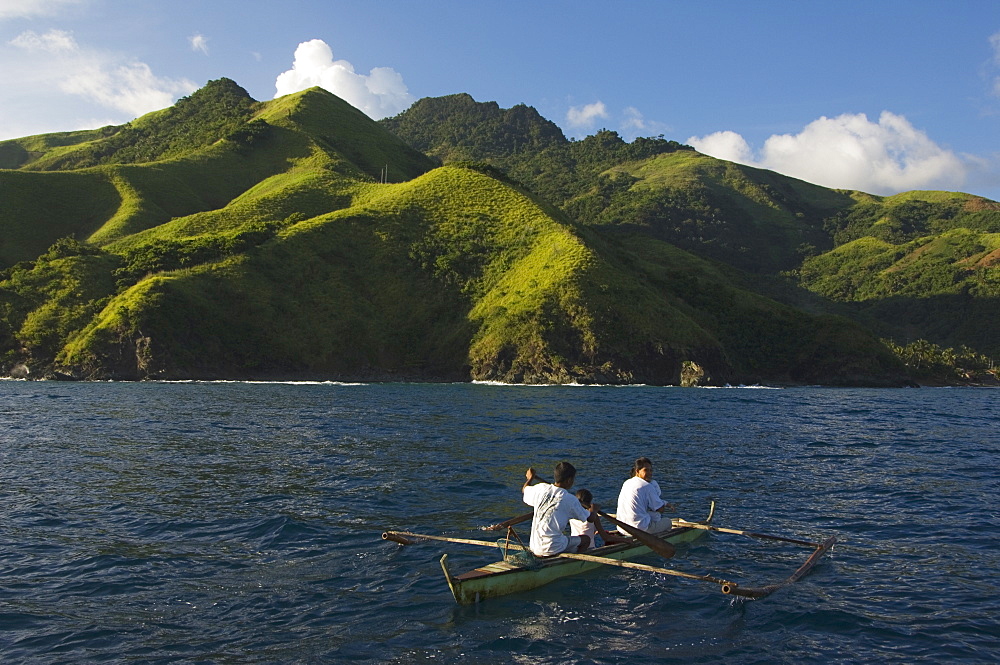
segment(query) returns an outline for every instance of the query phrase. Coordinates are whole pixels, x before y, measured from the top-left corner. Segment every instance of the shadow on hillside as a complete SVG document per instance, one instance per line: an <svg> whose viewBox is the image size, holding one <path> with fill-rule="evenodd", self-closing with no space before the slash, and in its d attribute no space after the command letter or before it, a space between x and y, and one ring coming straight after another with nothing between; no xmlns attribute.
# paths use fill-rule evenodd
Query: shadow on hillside
<svg viewBox="0 0 1000 665"><path fill-rule="evenodd" d="M865 317L878 321L898 343L906 344L921 338L946 347L968 346L978 352L993 357L1000 357L1000 335L996 334L1000 326L1000 297L975 297L967 293L938 295L923 298L893 297L882 300L859 303L859 310Z"/></svg>

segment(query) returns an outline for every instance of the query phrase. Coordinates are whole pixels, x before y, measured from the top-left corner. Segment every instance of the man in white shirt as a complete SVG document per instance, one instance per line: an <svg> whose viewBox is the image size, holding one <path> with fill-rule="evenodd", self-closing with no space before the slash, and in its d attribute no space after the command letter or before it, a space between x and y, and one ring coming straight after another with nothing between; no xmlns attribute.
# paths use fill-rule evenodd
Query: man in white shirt
<svg viewBox="0 0 1000 665"><path fill-rule="evenodd" d="M652 461L642 456L634 464L632 477L623 484L618 501L616 519L650 533L658 533L671 529L671 521L661 519L661 514L666 510L675 511L674 506L662 500L659 486L653 479ZM627 533L620 527L620 533Z"/></svg>
<svg viewBox="0 0 1000 665"><path fill-rule="evenodd" d="M536 556L551 556L565 552L585 552L590 544L590 536L567 536L564 532L570 520L594 521L593 508L589 511L583 507L578 499L568 491L575 482L576 468L568 462L560 462L554 469L554 484L542 482L532 467L526 471L526 481L522 489L524 503L534 508L529 548Z"/></svg>

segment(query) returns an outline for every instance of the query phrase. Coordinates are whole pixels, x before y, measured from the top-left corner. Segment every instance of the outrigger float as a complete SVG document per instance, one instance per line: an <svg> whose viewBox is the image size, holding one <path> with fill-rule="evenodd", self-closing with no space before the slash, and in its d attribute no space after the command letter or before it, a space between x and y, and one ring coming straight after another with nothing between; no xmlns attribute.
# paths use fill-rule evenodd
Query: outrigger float
<svg viewBox="0 0 1000 665"><path fill-rule="evenodd" d="M507 537L500 542L419 534L402 531L388 531L382 534L383 539L405 545L411 545L423 540L439 541L495 548L499 545L504 554L504 559L458 575L452 575L448 565L448 554L443 554L440 561L446 579L456 601L464 606L488 599L531 590L559 579L609 565L667 575L716 584L723 594L752 599L763 598L803 577L837 541L833 535L821 543L710 525L716 505L712 502L708 517L698 522L674 519L671 529L655 536L620 523L612 515L600 514L625 530L633 537L625 542L607 545L591 550L587 554L565 553L549 557L533 557L513 531L514 524L531 519L531 513L487 528L491 530L507 529ZM759 587L745 587L731 581L708 575L698 575L667 568L633 562L628 560L653 552L668 558L674 554L675 546L695 541L707 531L713 531L788 543L812 548L813 552L793 574L783 581Z"/></svg>

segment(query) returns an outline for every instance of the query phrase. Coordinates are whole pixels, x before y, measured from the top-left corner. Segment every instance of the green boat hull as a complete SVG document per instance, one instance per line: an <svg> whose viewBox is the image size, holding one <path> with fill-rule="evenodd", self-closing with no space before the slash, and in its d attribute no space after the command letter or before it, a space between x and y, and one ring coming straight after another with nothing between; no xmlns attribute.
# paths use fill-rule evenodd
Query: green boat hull
<svg viewBox="0 0 1000 665"><path fill-rule="evenodd" d="M519 567L503 561L493 563L454 577L449 570L447 560L449 555L445 554L441 558L441 565L450 588L457 602L463 605L473 604L488 599L531 590L543 586L559 579L596 569L606 564L558 557L541 560L541 566L531 568ZM625 560L651 553L649 548L641 544L624 543L605 546L590 551L586 554L603 558ZM705 530L681 527L672 529L657 536L675 545L692 542L705 534Z"/></svg>

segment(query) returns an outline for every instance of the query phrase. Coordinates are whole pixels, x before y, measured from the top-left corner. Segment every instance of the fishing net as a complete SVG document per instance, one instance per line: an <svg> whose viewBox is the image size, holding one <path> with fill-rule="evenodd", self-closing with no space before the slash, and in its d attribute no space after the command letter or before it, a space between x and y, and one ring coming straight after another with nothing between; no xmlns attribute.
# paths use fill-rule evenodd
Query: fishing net
<svg viewBox="0 0 1000 665"><path fill-rule="evenodd" d="M513 529L509 529L507 537L498 540L497 544L501 551L504 562L522 568L528 568L530 569L539 568L541 564L532 552L526 548L520 538ZM512 534L517 543L515 543L511 538Z"/></svg>
<svg viewBox="0 0 1000 665"><path fill-rule="evenodd" d="M530 550L515 549L511 547L512 543L504 537L496 542L502 553L504 562L522 568L539 568L540 564L537 559Z"/></svg>

